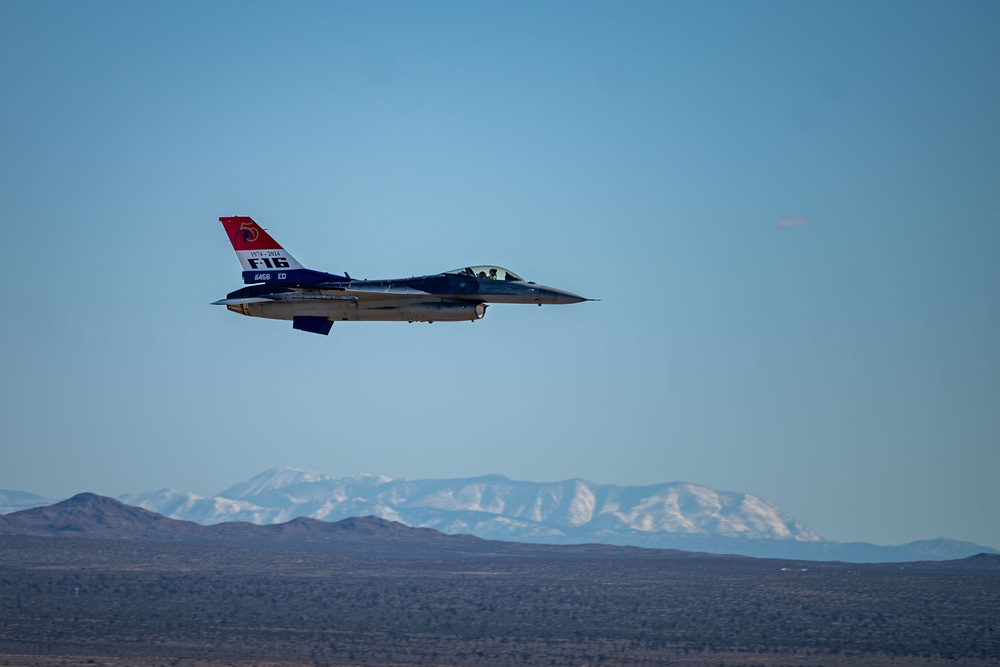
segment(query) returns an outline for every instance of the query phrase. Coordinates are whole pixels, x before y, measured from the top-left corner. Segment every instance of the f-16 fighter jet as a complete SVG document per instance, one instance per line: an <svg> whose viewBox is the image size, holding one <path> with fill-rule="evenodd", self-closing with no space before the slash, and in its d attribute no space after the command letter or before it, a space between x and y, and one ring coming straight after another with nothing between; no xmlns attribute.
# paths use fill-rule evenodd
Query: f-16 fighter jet
<svg viewBox="0 0 1000 667"><path fill-rule="evenodd" d="M231 311L252 317L291 320L295 329L327 336L335 321L391 321L424 322L474 321L483 318L489 303L538 304L568 304L591 300L566 291L529 282L509 270L496 266L470 266L427 276L381 280L363 280L306 269L249 216L220 217L243 268L243 280L248 286L230 293L212 305L224 305Z"/></svg>

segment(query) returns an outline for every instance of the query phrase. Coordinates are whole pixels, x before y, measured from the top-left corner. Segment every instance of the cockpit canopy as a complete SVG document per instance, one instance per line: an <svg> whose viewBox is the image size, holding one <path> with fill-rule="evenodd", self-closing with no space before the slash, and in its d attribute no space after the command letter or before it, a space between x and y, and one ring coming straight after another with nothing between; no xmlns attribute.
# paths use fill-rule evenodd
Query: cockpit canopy
<svg viewBox="0 0 1000 667"><path fill-rule="evenodd" d="M523 278L506 269L499 267L486 265L484 266L476 266L457 269L445 272L448 274L460 275L484 279L512 281L519 281L523 282Z"/></svg>

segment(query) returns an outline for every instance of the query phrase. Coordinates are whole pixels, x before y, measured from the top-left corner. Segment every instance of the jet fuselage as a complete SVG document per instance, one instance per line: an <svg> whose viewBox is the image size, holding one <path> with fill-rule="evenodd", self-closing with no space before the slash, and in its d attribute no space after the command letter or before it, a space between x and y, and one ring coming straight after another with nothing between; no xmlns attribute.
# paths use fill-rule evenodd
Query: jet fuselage
<svg viewBox="0 0 1000 667"><path fill-rule="evenodd" d="M249 217L221 218L244 268L244 281L251 284L228 294L227 298L214 302L242 315L271 319L292 320L294 328L327 335L333 322L340 321L476 321L484 316L488 303L521 304L570 304L589 300L571 292L526 281L509 270L496 266L472 266L432 275L386 280L359 280L304 268Z"/></svg>

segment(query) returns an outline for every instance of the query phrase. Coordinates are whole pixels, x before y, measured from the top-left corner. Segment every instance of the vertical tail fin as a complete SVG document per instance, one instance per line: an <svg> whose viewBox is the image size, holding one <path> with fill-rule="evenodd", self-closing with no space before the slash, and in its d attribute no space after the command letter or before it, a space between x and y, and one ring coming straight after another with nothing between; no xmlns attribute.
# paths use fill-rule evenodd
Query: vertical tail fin
<svg viewBox="0 0 1000 667"><path fill-rule="evenodd" d="M306 285L321 283L350 281L348 277L306 269L251 218L246 216L219 217L227 233L243 268L243 279L245 284L262 283L280 283Z"/></svg>
<svg viewBox="0 0 1000 667"><path fill-rule="evenodd" d="M302 265L297 261L263 229L252 218L245 216L219 217L243 267L243 279L246 284L265 282L287 282L295 271L303 269Z"/></svg>

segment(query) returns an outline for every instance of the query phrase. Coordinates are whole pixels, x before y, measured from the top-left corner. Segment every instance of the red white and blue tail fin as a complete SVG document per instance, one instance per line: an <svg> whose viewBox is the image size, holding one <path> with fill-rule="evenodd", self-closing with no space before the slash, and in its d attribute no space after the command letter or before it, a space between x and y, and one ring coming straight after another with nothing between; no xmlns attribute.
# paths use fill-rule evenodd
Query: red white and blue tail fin
<svg viewBox="0 0 1000 667"><path fill-rule="evenodd" d="M243 268L243 279L245 284L260 283L310 283L348 280L347 278L306 269L249 216L219 217L224 227Z"/></svg>

